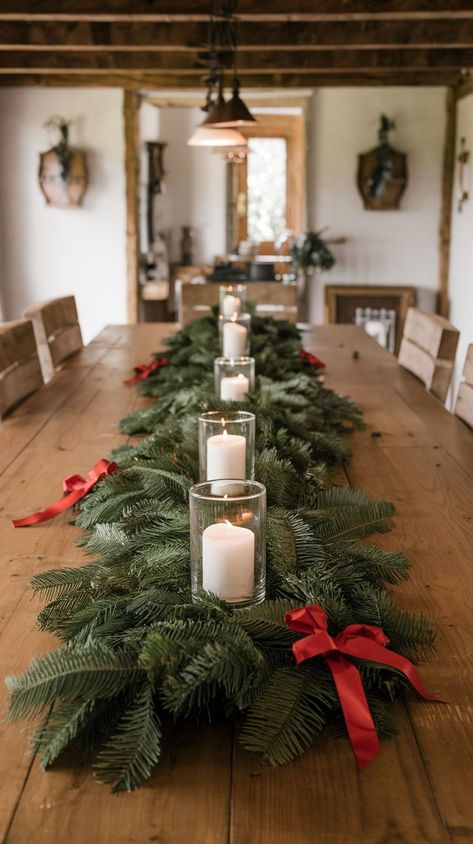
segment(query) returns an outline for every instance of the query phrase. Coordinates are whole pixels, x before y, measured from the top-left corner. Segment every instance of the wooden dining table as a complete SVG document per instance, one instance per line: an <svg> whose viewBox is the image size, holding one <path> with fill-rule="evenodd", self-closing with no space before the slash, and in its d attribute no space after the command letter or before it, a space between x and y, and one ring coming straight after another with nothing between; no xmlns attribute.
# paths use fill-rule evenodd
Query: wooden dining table
<svg viewBox="0 0 473 844"><path fill-rule="evenodd" d="M438 403L419 382L359 328L333 325L312 328L304 332L304 347L326 361L326 385L360 403L367 427L350 436L353 456L336 480L366 490L371 496L393 501L397 510L395 531L374 541L385 547L402 550L413 563L409 580L393 590L399 607L427 615L437 631L436 654L418 667L425 687L443 700L439 703L422 702L409 692L393 706L401 730L398 738L383 742L381 753L364 771L358 772L348 739L322 736L305 756L281 768L269 767L240 747L237 724L206 728L181 723L167 736L162 759L148 784L134 793L112 797L109 787L94 780L89 758L70 752L46 774L28 750L33 724L0 723L0 825L2 841L12 844L116 844L153 842L163 844L428 844L473 842L473 432ZM0 615L0 668L3 676L22 672L33 658L56 646L55 638L37 629L36 618L42 602L32 596L28 583L33 575L54 567L81 565L86 558L75 542L81 535L70 511L39 526L14 530L9 520L38 510L60 497L62 478L72 473L86 474L97 461L126 439L116 428L116 420L148 402L123 382L135 364L146 361L177 328L170 324L143 324L132 326L108 326L49 382L0 425L1 520Z"/></svg>

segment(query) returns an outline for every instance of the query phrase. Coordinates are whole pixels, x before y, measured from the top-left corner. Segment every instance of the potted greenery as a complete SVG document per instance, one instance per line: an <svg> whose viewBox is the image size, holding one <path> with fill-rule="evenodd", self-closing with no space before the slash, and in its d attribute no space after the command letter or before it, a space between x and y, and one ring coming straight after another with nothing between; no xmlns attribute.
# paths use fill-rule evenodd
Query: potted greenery
<svg viewBox="0 0 473 844"><path fill-rule="evenodd" d="M304 308L307 308L308 294L308 282L310 277L315 273L330 270L335 263L335 259L327 244L322 237L324 229L317 232L310 231L303 234L294 240L290 248L290 252L292 259L294 272L299 284L300 300Z"/></svg>

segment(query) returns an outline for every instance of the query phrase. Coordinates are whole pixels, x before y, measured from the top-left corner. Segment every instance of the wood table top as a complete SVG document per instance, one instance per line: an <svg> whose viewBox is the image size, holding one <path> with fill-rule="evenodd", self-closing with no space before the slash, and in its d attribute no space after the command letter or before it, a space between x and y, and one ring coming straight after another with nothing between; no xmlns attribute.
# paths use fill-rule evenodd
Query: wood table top
<svg viewBox="0 0 473 844"><path fill-rule="evenodd" d="M28 731L21 725L0 722L0 837L10 844L132 844L316 844L429 844L473 842L473 668L471 656L473 649L473 433L426 392L422 385L360 329L350 326L319 326L305 333L304 346L327 362L326 384L360 403L368 426L351 437L354 454L346 470L344 481L395 503L397 512L395 532L375 539L378 544L405 552L412 564L411 579L394 590L400 607L427 614L438 631L437 656L419 666L424 686L448 703L428 704L409 694L394 706L401 732L398 738L383 743L380 755L362 772L358 772L348 740L322 737L304 757L282 768L269 768L239 746L232 727L199 728L187 724L178 728L150 782L138 792L112 797L107 786L94 781L89 763L71 755L46 774L28 752ZM83 563L84 554L74 543L81 533L67 512L53 521L23 530L13 530L9 519L37 510L59 497L63 477L74 472L84 473L125 439L115 428L116 420L147 402L123 382L135 363L146 362L176 328L170 324L142 324L135 326L109 326L47 385L0 425L1 522L0 569L0 674L16 674L26 668L32 658L55 646L55 638L37 630L35 623L41 604L28 589L30 577L48 568Z"/></svg>

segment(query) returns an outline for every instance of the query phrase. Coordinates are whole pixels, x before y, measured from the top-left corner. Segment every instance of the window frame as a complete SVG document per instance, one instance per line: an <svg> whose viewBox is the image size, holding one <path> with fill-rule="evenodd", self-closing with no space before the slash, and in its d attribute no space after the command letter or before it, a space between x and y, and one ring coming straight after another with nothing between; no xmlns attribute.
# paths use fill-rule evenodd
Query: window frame
<svg viewBox="0 0 473 844"><path fill-rule="evenodd" d="M286 226L297 236L302 232L304 221L305 146L304 114L256 114L257 123L250 127L245 127L242 131L247 138L283 138L286 143ZM239 165L233 165L234 175L233 183L235 200L232 204L234 215L233 227L234 239L239 242L248 239L247 218L247 161ZM260 243L260 254L274 254L274 241Z"/></svg>

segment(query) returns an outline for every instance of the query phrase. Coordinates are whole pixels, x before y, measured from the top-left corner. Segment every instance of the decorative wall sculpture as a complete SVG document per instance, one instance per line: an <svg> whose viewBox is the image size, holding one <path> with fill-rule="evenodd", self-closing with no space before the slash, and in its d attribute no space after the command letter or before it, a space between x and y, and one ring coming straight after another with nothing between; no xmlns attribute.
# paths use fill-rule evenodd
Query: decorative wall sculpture
<svg viewBox="0 0 473 844"><path fill-rule="evenodd" d="M69 146L69 123L60 117L53 117L46 124L46 128L58 134L58 142L44 153L40 153L39 180L41 189L47 203L53 207L64 208L79 207L87 187L88 179L86 157L84 152Z"/></svg>
<svg viewBox="0 0 473 844"><path fill-rule="evenodd" d="M394 149L388 142L388 134L395 126L394 122L389 120L385 115L381 115L378 133L378 146L371 150L358 156L358 165L357 184L366 210L398 210L400 206L400 201L407 184L407 155Z"/></svg>

